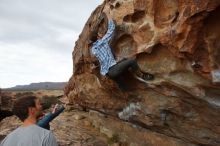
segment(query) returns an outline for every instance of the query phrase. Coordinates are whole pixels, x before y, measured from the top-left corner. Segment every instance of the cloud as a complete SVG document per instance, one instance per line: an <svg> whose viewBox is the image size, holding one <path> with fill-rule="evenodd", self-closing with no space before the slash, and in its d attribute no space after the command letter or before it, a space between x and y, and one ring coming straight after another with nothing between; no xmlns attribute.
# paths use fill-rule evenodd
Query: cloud
<svg viewBox="0 0 220 146"><path fill-rule="evenodd" d="M1 0L0 5L0 87L9 87L20 84L27 84L32 82L49 81L68 81L72 73L72 53L74 45L86 22L92 12L98 5L102 3L102 0L79 0L81 1L65 0L61 1L57 0Z"/></svg>

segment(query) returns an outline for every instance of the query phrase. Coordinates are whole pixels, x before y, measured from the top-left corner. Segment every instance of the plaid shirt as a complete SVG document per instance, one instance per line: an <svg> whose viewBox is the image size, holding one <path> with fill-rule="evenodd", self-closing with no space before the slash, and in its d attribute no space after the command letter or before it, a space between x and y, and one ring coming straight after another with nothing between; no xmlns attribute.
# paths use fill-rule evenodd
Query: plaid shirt
<svg viewBox="0 0 220 146"><path fill-rule="evenodd" d="M102 75L106 75L108 72L110 67L116 64L116 60L115 60L113 55L111 51L111 49L108 43L112 37L113 31L114 33L115 26L114 22L111 20L109 20L108 23L108 30L106 34L104 35L102 39L100 39L93 43L93 45L91 49L91 54L95 56L99 61L101 67L100 72Z"/></svg>

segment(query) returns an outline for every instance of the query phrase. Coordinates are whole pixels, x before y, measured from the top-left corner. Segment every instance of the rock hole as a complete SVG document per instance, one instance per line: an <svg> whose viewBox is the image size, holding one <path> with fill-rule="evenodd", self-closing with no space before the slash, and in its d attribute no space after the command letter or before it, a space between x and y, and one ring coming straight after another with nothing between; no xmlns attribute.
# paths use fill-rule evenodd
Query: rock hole
<svg viewBox="0 0 220 146"><path fill-rule="evenodd" d="M179 16L179 12L176 12L174 19L173 17L172 23L178 22L177 21Z"/></svg>
<svg viewBox="0 0 220 146"><path fill-rule="evenodd" d="M131 15L127 15L122 19L126 22L131 22L135 23L141 20L145 17L145 11L137 11Z"/></svg>
<svg viewBox="0 0 220 146"><path fill-rule="evenodd" d="M110 9L113 10L114 8L114 6L112 5L110 5Z"/></svg>
<svg viewBox="0 0 220 146"><path fill-rule="evenodd" d="M138 11L134 13L132 17L132 22L134 22L134 23L142 19L142 17L143 19L145 15L145 11Z"/></svg>
<svg viewBox="0 0 220 146"><path fill-rule="evenodd" d="M119 8L120 7L120 3L118 1L115 5L115 8Z"/></svg>
<svg viewBox="0 0 220 146"><path fill-rule="evenodd" d="M220 28L219 30L220 22L220 7L217 8L217 9L209 13L208 17L204 20L205 32L205 38L209 52L211 57L210 56L211 63L211 67L216 69L218 68L219 70L220 66L220 32Z"/></svg>
<svg viewBox="0 0 220 146"><path fill-rule="evenodd" d="M137 45L132 36L128 34L126 34L122 35L119 39L118 38L114 46L113 47L113 51L115 55L116 58L121 58L119 59L125 58L129 58L127 57L131 56L136 53Z"/></svg>

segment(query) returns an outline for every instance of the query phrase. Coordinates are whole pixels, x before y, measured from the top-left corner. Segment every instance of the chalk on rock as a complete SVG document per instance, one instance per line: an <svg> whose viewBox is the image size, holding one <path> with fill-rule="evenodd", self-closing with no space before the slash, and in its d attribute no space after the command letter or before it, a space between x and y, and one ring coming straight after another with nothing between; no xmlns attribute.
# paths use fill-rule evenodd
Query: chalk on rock
<svg viewBox="0 0 220 146"><path fill-rule="evenodd" d="M212 76L212 82L215 83L220 83L220 69L216 70L214 70L211 72Z"/></svg>

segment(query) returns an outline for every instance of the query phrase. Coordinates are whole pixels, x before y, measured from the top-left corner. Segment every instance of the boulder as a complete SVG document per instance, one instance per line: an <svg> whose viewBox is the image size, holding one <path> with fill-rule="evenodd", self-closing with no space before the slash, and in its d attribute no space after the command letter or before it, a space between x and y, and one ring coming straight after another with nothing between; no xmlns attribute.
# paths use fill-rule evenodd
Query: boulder
<svg viewBox="0 0 220 146"><path fill-rule="evenodd" d="M73 55L73 73L65 89L65 93L68 97L70 102L85 109L90 109L99 111L104 114L113 116L122 121L126 121L157 134L176 139L187 145L220 145L220 78L219 74L220 70L220 0L207 0L205 1L197 0L106 0L102 4L95 9L86 23L83 30L75 44ZM131 58L136 60L142 71L154 74L155 79L145 84L135 79L128 71L121 77L128 88L126 91L121 90L116 83L107 77L100 74L99 61L90 55L90 41L89 37L94 29L97 28L99 20L105 5L109 5L113 14L113 19L116 25L114 36L110 44L116 60L120 61L125 58ZM106 31L107 19L98 27L102 31ZM141 136L149 136L147 132ZM152 145L162 145L156 142Z"/></svg>

